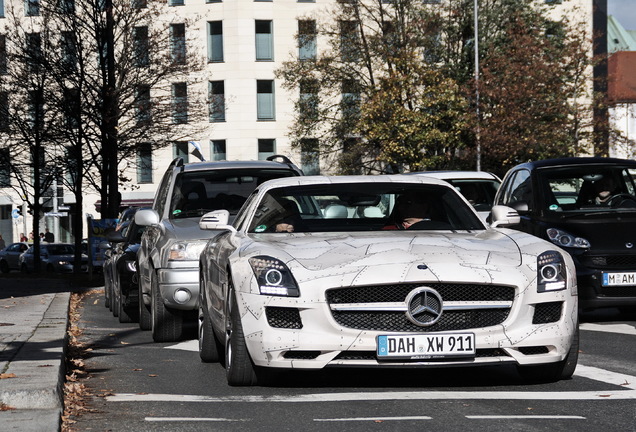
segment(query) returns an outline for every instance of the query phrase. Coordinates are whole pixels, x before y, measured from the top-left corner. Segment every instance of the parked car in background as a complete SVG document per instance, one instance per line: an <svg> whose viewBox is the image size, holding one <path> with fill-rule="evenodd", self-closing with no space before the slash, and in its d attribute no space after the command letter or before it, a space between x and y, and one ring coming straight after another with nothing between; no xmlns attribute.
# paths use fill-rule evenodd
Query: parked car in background
<svg viewBox="0 0 636 432"><path fill-rule="evenodd" d="M184 320L196 321L199 273L198 264L199 254L207 239L217 234L212 231L202 231L198 224L200 217L211 210L228 209L232 216L236 214L252 191L265 181L275 178L303 175L301 171L284 156L274 156L265 161L231 161L201 162L186 164L179 157L171 163L158 186L152 209L138 211L135 215L135 223L146 227L138 252L140 301L139 321L141 329L148 329L148 323L155 341L175 341L185 337Z"/></svg>
<svg viewBox="0 0 636 432"><path fill-rule="evenodd" d="M3 273L7 273L11 270L20 270L19 260L19 256L28 249L29 245L23 242L18 242L16 243L12 243L8 245L4 249L0 250L0 271Z"/></svg>
<svg viewBox="0 0 636 432"><path fill-rule="evenodd" d="M40 258L41 268L47 272L72 273L75 256L75 247L73 244L57 243L42 243L40 246ZM30 245L28 249L20 255L19 260L20 270L24 272L30 272L34 271L34 246ZM81 258L81 271L84 272L88 271L88 257L82 253Z"/></svg>
<svg viewBox="0 0 636 432"><path fill-rule="evenodd" d="M636 161L607 158L563 158L525 163L512 168L506 175L494 203L516 209L520 216L520 223L512 227L552 242L570 253L576 263L580 304L583 309L606 307L636 308Z"/></svg>
<svg viewBox="0 0 636 432"><path fill-rule="evenodd" d="M137 260L137 254L145 227L135 223L134 219L130 219L117 230L113 231L106 235L110 249L110 256L104 261L105 291L109 294L111 309L114 316L119 318L119 322L137 322L139 318ZM134 213L140 209L135 209ZM109 277L105 278L107 273Z"/></svg>
<svg viewBox="0 0 636 432"><path fill-rule="evenodd" d="M424 175L445 180L454 186L469 202L475 209L483 220L487 220L493 204L496 193L501 183L501 179L493 173L482 171L426 171L411 174Z"/></svg>
<svg viewBox="0 0 636 432"><path fill-rule="evenodd" d="M495 211L490 229L452 186L444 181L424 176L371 176L302 177L273 180L260 186L251 196L231 224L228 211L220 210L206 214L199 222L203 229L223 232L207 242L200 256L199 353L203 362L224 360L229 385L253 385L271 368L316 369L331 367L402 368L472 367L486 365L514 365L526 379L555 380L572 377L578 359L578 322L575 268L570 256L553 243L501 226L519 221L514 210Z"/></svg>

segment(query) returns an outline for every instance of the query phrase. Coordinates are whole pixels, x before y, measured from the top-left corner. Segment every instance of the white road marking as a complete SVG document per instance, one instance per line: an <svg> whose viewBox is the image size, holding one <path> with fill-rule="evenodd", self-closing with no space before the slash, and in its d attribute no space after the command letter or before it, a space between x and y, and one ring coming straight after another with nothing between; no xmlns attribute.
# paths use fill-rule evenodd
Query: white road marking
<svg viewBox="0 0 636 432"><path fill-rule="evenodd" d="M190 340L178 343L178 344L173 345L165 347L165 349L172 349L188 351L198 352L198 340L196 339L194 340Z"/></svg>
<svg viewBox="0 0 636 432"><path fill-rule="evenodd" d="M313 421L318 422L333 422L356 421L371 421L375 422L386 421L423 420L431 420L433 417L425 416L403 416L399 417L367 417L345 418L321 419L313 419Z"/></svg>
<svg viewBox="0 0 636 432"><path fill-rule="evenodd" d="M189 402L220 403L234 402L255 403L299 403L336 402L382 400L532 400L636 400L636 390L608 390L606 391L586 391L578 392L574 391L560 392L491 392L443 391L407 392L324 393L320 394L256 396L232 396L218 397L199 395L145 394L120 393L104 397L108 402L176 402L180 403Z"/></svg>
<svg viewBox="0 0 636 432"><path fill-rule="evenodd" d="M624 334L631 335L636 335L636 327L632 325L626 324L603 324L585 323L580 324L580 329L583 330L596 331L614 333Z"/></svg>
<svg viewBox="0 0 636 432"><path fill-rule="evenodd" d="M465 416L466 418L471 419L558 419L585 419L587 418L582 416L566 415L474 415L472 416Z"/></svg>
<svg viewBox="0 0 636 432"><path fill-rule="evenodd" d="M574 375L619 386L632 390L636 390L636 377L625 374L613 372L598 368L578 364Z"/></svg>
<svg viewBox="0 0 636 432"><path fill-rule="evenodd" d="M209 418L187 417L147 417L143 420L151 422L178 422L187 421L224 422L232 422L247 421L251 421L251 419L239 419L217 418Z"/></svg>

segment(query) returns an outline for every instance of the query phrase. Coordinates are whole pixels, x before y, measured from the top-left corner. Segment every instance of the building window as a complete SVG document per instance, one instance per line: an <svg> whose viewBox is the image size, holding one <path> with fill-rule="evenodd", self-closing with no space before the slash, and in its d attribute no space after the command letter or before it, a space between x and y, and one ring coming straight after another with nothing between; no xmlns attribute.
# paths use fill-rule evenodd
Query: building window
<svg viewBox="0 0 636 432"><path fill-rule="evenodd" d="M317 53L317 44L316 40L317 36L316 24L316 20L298 20L298 33L299 55L299 60L312 60L316 59Z"/></svg>
<svg viewBox="0 0 636 432"><path fill-rule="evenodd" d="M177 158L178 157L183 158L184 163L189 163L188 142L186 141L176 141L178 142L174 142L173 149L173 158Z"/></svg>
<svg viewBox="0 0 636 432"><path fill-rule="evenodd" d="M11 167L10 152L8 148L2 148L0 151L0 187L7 187L11 185L10 178L10 169Z"/></svg>
<svg viewBox="0 0 636 432"><path fill-rule="evenodd" d="M181 6L185 5L185 1L183 0L168 0L169 7L170 6Z"/></svg>
<svg viewBox="0 0 636 432"><path fill-rule="evenodd" d="M213 21L208 23L208 62L221 62L224 60L223 45L223 32L222 21Z"/></svg>
<svg viewBox="0 0 636 432"><path fill-rule="evenodd" d="M305 138L301 140L301 166L305 175L316 175L320 174L319 159L319 143L318 139L312 138Z"/></svg>
<svg viewBox="0 0 636 432"><path fill-rule="evenodd" d="M299 112L301 120L306 121L315 121L318 117L318 107L319 103L318 92L318 81L314 79L304 79L300 81L300 89Z"/></svg>
<svg viewBox="0 0 636 432"><path fill-rule="evenodd" d="M210 140L210 149L211 155L210 159L213 161L225 160L227 159L226 144L226 140Z"/></svg>
<svg viewBox="0 0 636 432"><path fill-rule="evenodd" d="M210 4L211 3L222 3L222 0L206 0L206 3Z"/></svg>
<svg viewBox="0 0 636 432"><path fill-rule="evenodd" d="M0 131L7 131L9 128L9 101L8 92L2 91L0 94Z"/></svg>
<svg viewBox="0 0 636 432"><path fill-rule="evenodd" d="M64 88L64 114L66 127L69 129L75 129L79 128L80 124L80 94L78 88Z"/></svg>
<svg viewBox="0 0 636 432"><path fill-rule="evenodd" d="M34 72L38 69L40 62L42 58L41 43L41 38L40 33L36 32L32 33L26 33L26 45L27 63L31 71Z"/></svg>
<svg viewBox="0 0 636 432"><path fill-rule="evenodd" d="M137 183L152 183L153 180L152 175L152 151L150 143L143 143L139 145L137 152Z"/></svg>
<svg viewBox="0 0 636 432"><path fill-rule="evenodd" d="M178 24L170 24L170 41L171 59L174 64L185 64L186 58L186 47L185 28L185 24L182 23Z"/></svg>
<svg viewBox="0 0 636 432"><path fill-rule="evenodd" d="M61 34L62 65L65 70L74 70L77 64L77 46L76 41L74 37L74 33L69 31L63 31Z"/></svg>
<svg viewBox="0 0 636 432"><path fill-rule="evenodd" d="M225 121L225 98L224 81L209 81L209 122L221 122Z"/></svg>
<svg viewBox="0 0 636 432"><path fill-rule="evenodd" d="M354 21L340 21L340 48L342 60L348 62L358 61L359 57L358 43L359 35L358 24Z"/></svg>
<svg viewBox="0 0 636 432"><path fill-rule="evenodd" d="M258 160L266 160L270 156L276 155L276 144L275 139L258 139Z"/></svg>
<svg viewBox="0 0 636 432"><path fill-rule="evenodd" d="M7 60L6 39L6 35L2 34L0 34L0 74L7 74ZM1 3L2 0L0 0Z"/></svg>
<svg viewBox="0 0 636 432"><path fill-rule="evenodd" d="M80 176L79 169L79 160L77 147L71 146L66 146L65 149L67 165L64 168L64 172L66 179L67 184L74 188L79 180Z"/></svg>
<svg viewBox="0 0 636 432"><path fill-rule="evenodd" d="M256 60L259 61L273 60L273 22L270 20L256 20L255 23L256 53Z"/></svg>
<svg viewBox="0 0 636 432"><path fill-rule="evenodd" d="M0 0L0 18L4 18L5 17L4 12L4 0Z"/></svg>
<svg viewBox="0 0 636 432"><path fill-rule="evenodd" d="M75 0L60 0L58 4L59 9L61 13L66 14L74 14L75 12Z"/></svg>
<svg viewBox="0 0 636 432"><path fill-rule="evenodd" d="M150 91L150 87L146 85L138 85L136 93L136 114L137 124L141 125L145 125L151 122L151 106Z"/></svg>
<svg viewBox="0 0 636 432"><path fill-rule="evenodd" d="M354 121L360 116L360 91L358 83L353 80L345 80L342 85L342 96L341 107L343 119Z"/></svg>
<svg viewBox="0 0 636 432"><path fill-rule="evenodd" d="M40 14L40 1L38 0L25 0L25 16L39 16Z"/></svg>
<svg viewBox="0 0 636 432"><path fill-rule="evenodd" d="M257 120L275 120L274 88L274 80L257 80Z"/></svg>
<svg viewBox="0 0 636 432"><path fill-rule="evenodd" d="M138 9L142 9L147 8L147 0L132 0L131 4L133 8Z"/></svg>
<svg viewBox="0 0 636 432"><path fill-rule="evenodd" d="M172 109L173 123L180 124L187 123L188 119L188 108L187 83L172 83Z"/></svg>
<svg viewBox="0 0 636 432"><path fill-rule="evenodd" d="M28 91L27 116L28 122L31 128L42 128L44 119L44 105L43 94L41 90Z"/></svg>
<svg viewBox="0 0 636 432"><path fill-rule="evenodd" d="M147 67L149 64L149 51L148 26L139 26L133 28L133 54L134 58L133 61L135 66L140 67ZM172 59L174 60L174 53Z"/></svg>

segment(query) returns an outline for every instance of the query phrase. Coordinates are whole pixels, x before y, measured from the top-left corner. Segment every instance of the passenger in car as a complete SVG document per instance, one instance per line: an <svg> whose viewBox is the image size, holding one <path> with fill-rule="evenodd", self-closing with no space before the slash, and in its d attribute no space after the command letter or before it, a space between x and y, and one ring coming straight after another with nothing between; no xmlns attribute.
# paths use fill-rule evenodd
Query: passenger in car
<svg viewBox="0 0 636 432"><path fill-rule="evenodd" d="M430 213L430 203L427 198L413 192L408 192L401 195L397 198L395 206L389 218L389 223L382 229L389 230L420 229L427 222L431 222Z"/></svg>
<svg viewBox="0 0 636 432"><path fill-rule="evenodd" d="M289 199L281 199L280 202L283 208L283 212L282 217L274 226L274 232L294 232L297 226L300 224L301 220L300 213L297 204L293 201Z"/></svg>

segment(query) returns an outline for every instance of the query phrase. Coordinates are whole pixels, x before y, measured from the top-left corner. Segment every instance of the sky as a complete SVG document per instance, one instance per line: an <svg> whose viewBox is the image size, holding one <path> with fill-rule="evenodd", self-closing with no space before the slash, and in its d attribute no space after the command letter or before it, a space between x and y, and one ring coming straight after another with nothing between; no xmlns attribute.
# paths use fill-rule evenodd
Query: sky
<svg viewBox="0 0 636 432"><path fill-rule="evenodd" d="M626 30L636 30L636 0L607 0L608 6L608 15L613 15Z"/></svg>

